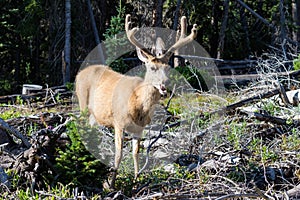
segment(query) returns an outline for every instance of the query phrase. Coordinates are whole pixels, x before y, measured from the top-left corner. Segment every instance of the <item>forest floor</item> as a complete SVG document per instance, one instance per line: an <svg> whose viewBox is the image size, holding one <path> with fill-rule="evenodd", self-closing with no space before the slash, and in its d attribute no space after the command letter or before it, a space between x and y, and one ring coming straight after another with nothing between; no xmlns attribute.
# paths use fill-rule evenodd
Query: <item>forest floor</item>
<svg viewBox="0 0 300 200"><path fill-rule="evenodd" d="M110 175L109 168L99 161L86 149L81 141L79 113L73 103L73 92L64 87L49 88L33 95L12 95L0 98L0 199L219 199L300 199L300 127L299 80L286 77L278 82L278 77L265 77L250 84L245 88L239 88L217 95L206 93L194 93L190 95L174 95L161 102L163 110L167 113L167 119L157 130L146 131L141 150L142 166L149 162L138 178L134 180L132 169L132 159L128 156L124 157L122 166L117 177L116 190L110 191L103 188ZM150 130L158 123L154 122L146 130ZM124 148L131 146L126 143Z"/></svg>

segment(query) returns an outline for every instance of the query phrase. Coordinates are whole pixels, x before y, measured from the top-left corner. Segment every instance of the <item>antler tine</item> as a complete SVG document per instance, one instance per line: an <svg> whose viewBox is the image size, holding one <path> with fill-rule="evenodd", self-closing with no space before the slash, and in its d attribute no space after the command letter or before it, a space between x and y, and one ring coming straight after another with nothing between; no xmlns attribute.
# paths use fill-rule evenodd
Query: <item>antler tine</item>
<svg viewBox="0 0 300 200"><path fill-rule="evenodd" d="M190 34L189 36L185 37L184 36L186 32L186 18L184 15L181 19L181 33L178 41L166 51L166 53L159 58L167 61L175 51L180 48L186 45L191 42L196 38L197 34L197 24L194 24Z"/></svg>
<svg viewBox="0 0 300 200"><path fill-rule="evenodd" d="M186 18L184 15L181 19L181 24L180 22L181 26L181 30L178 29L176 35L176 43L179 39L180 41L180 38L184 38L186 36L187 32Z"/></svg>
<svg viewBox="0 0 300 200"><path fill-rule="evenodd" d="M131 15L129 14L126 15L125 24L125 29L128 40L135 46L140 49L145 53L151 55L152 55L151 52L140 43L138 41L135 37L135 34L138 32L139 28L135 27L131 29L130 29L132 24L131 19Z"/></svg>
<svg viewBox="0 0 300 200"><path fill-rule="evenodd" d="M187 34L187 20L185 16L184 15L181 19L181 33L180 37L182 38L186 36L185 35Z"/></svg>

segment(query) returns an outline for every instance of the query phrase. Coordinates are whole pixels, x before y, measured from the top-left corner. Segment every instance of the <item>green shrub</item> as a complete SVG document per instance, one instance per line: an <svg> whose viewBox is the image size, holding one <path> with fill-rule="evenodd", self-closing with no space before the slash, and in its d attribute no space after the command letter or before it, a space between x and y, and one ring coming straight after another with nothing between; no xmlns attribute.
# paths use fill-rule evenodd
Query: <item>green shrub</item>
<svg viewBox="0 0 300 200"><path fill-rule="evenodd" d="M58 182L65 184L73 183L77 186L83 185L89 187L99 187L104 178L107 173L107 168L88 151L86 149L84 145L81 140L79 131L83 131L84 130L79 128L78 120L70 122L67 126L67 134L71 142L63 149L59 149L58 152L56 167L60 174L58 178Z"/></svg>
<svg viewBox="0 0 300 200"><path fill-rule="evenodd" d="M175 68L189 83L193 88L201 91L205 91L209 90L209 86L211 85L212 81L214 81L212 76L207 72L203 70L200 70L196 68L188 66L180 66Z"/></svg>
<svg viewBox="0 0 300 200"><path fill-rule="evenodd" d="M293 61L293 65L295 70L300 70L300 53L298 57L298 58Z"/></svg>
<svg viewBox="0 0 300 200"><path fill-rule="evenodd" d="M124 46L127 42L126 34L121 35L117 35L120 33L125 30L124 29L125 25L124 21L125 11L125 7L122 7L121 1L120 1L118 6L116 7L118 14L117 16L112 16L111 20L110 21L110 26L105 30L107 31L103 34L105 38L105 43L104 43L107 56L106 63L108 65L114 70L118 72L123 73L127 72L128 68L128 67L122 58L116 58L120 46Z"/></svg>

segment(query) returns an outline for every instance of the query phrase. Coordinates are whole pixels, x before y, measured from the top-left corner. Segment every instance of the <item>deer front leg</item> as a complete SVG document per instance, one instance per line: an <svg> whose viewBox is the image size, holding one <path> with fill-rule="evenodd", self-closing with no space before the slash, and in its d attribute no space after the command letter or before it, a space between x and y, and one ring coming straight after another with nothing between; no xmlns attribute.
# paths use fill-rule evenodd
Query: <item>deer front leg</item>
<svg viewBox="0 0 300 200"><path fill-rule="evenodd" d="M114 188L115 184L115 181L117 173L118 168L119 168L122 157L123 141L123 130L121 129L115 128L115 158L114 171L113 173L111 182L110 187L113 188Z"/></svg>
<svg viewBox="0 0 300 200"><path fill-rule="evenodd" d="M132 154L133 154L134 165L135 179L137 178L139 170L139 166L138 161L139 157L138 153L139 154L140 138L141 137L134 136L132 142L133 150Z"/></svg>

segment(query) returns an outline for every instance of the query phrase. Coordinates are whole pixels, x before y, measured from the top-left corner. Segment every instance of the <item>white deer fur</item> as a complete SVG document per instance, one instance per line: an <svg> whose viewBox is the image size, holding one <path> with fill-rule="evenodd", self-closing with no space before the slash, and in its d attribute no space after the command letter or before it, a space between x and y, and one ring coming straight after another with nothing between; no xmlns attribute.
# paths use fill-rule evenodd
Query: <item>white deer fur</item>
<svg viewBox="0 0 300 200"><path fill-rule="evenodd" d="M132 145L133 143L133 155L135 176L137 176L139 171L138 164L138 158L139 144L142 133L145 126L150 123L153 112L154 105L158 103L161 96L166 94L166 88L165 84L168 79L166 71L169 66L168 61L174 51L192 41L196 35L196 26L194 26L191 35L173 45L165 54L161 55L161 51L164 46L159 38L156 47L160 52L156 52L156 56L152 54L139 43L134 36L138 28L129 29L130 23L130 15L127 15L125 25L127 35L130 42L136 46L139 59L145 62L146 72L144 79L137 77L133 77L120 74L116 72L104 65L92 65L80 71L76 78L76 92L79 102L80 110L83 111L87 109L90 115L90 123L93 124L95 122L101 125L114 128L115 132L115 162L114 167L115 171L112 178L111 187L114 187L116 172L120 164L122 156L123 132L133 133Z"/></svg>

